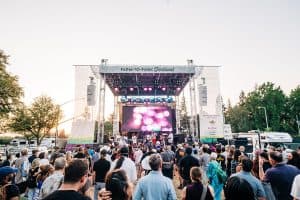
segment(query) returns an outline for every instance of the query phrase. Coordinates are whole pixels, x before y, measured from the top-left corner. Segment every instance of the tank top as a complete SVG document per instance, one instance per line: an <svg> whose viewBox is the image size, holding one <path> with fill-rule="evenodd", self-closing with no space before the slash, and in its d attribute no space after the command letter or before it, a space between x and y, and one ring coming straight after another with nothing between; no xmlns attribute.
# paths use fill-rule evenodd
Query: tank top
<svg viewBox="0 0 300 200"><path fill-rule="evenodd" d="M193 184L187 186L186 191L186 200L193 200L197 199L197 200L199 199L200 200L203 189L203 187L202 183L196 182L195 183L191 183Z"/></svg>

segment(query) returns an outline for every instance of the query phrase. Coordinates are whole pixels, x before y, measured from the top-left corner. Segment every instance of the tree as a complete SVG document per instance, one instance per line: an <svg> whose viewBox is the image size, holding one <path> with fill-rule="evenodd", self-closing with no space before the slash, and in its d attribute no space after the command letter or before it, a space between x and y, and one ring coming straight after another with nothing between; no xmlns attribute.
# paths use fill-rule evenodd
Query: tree
<svg viewBox="0 0 300 200"><path fill-rule="evenodd" d="M291 91L290 95L289 96L286 108L286 112L287 114L285 124L287 131L291 132L292 133L296 133L298 132L297 119L300 120L300 84L298 87Z"/></svg>
<svg viewBox="0 0 300 200"><path fill-rule="evenodd" d="M19 85L17 76L15 76L6 71L6 67L8 64L8 57L10 56L5 55L3 51L1 49L0 51L0 119L4 117L7 117L7 114L13 111L20 103L20 99L23 95L23 91L21 87Z"/></svg>
<svg viewBox="0 0 300 200"><path fill-rule="evenodd" d="M252 112L253 118L250 128L253 129L258 129L263 130L267 127L265 117L264 109L260 109L260 107L265 107L269 124L270 129L277 131L284 131L282 124L284 118L284 114L287 100L286 96L283 91L280 87L276 87L274 83L268 82L258 86L257 86L255 90L249 93L246 99L245 104L246 108L250 114Z"/></svg>
<svg viewBox="0 0 300 200"><path fill-rule="evenodd" d="M113 131L113 123L110 121L105 121L104 124L104 131L107 135L111 135Z"/></svg>
<svg viewBox="0 0 300 200"><path fill-rule="evenodd" d="M181 125L180 129L183 130L190 130L190 118L187 114L187 109L186 104L185 97L183 94L181 102L180 115L180 127Z"/></svg>
<svg viewBox="0 0 300 200"><path fill-rule="evenodd" d="M20 132L25 138L28 142L33 138L33 135L28 131L30 128L31 119L28 117L29 113L29 112L28 108L24 105L22 103L22 106L19 106L14 113L14 117L11 120L11 124L9 124L10 128L14 130L15 131Z"/></svg>
<svg viewBox="0 0 300 200"><path fill-rule="evenodd" d="M261 85L256 85L254 90L248 93L247 95L242 91L240 96L240 100L237 105L231 108L231 105L228 105L228 109L226 110L225 115L226 122L231 124L233 131L236 132L254 130L258 129L263 130L267 127L265 117L264 109L260 109L264 106L266 108L266 112L268 119L268 123L272 130L277 131L286 131L286 116L287 98L280 87L276 87L273 83L268 82Z"/></svg>
<svg viewBox="0 0 300 200"><path fill-rule="evenodd" d="M15 131L21 132L26 135L30 135L32 138L36 139L38 146L41 142L49 133L50 129L57 126L59 121L62 117L62 112L59 105L54 104L52 98L45 96L40 96L35 99L31 106L27 107L25 105L19 108L15 114L12 118L12 122L9 126Z"/></svg>

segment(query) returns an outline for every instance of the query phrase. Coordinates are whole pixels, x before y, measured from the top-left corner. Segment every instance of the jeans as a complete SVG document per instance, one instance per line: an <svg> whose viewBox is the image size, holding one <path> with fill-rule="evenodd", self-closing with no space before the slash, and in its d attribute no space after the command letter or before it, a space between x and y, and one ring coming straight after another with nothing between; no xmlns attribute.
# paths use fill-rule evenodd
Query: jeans
<svg viewBox="0 0 300 200"><path fill-rule="evenodd" d="M105 188L105 183L103 182L96 182L94 189L94 200L98 200L98 192L103 188Z"/></svg>
<svg viewBox="0 0 300 200"><path fill-rule="evenodd" d="M29 188L28 193L28 200L37 200L39 196L39 189L37 188Z"/></svg>

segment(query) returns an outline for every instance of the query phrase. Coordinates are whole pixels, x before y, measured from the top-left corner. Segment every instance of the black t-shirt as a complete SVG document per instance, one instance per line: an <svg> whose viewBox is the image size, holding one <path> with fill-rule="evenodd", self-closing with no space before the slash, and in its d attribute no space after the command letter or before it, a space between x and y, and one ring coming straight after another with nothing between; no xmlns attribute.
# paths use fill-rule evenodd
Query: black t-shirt
<svg viewBox="0 0 300 200"><path fill-rule="evenodd" d="M44 200L75 200L92 200L88 197L84 196L81 194L73 190L57 190L43 199Z"/></svg>
<svg viewBox="0 0 300 200"><path fill-rule="evenodd" d="M31 164L32 163L34 159L38 158L34 155L33 155L29 157L28 160Z"/></svg>
<svg viewBox="0 0 300 200"><path fill-rule="evenodd" d="M184 157L180 160L179 164L180 170L180 174L182 178L186 180L190 180L190 169L195 166L199 167L200 166L199 161L199 160L194 157L190 155L188 155Z"/></svg>
<svg viewBox="0 0 300 200"><path fill-rule="evenodd" d="M74 158L81 159L86 158L86 155L84 153L80 152L78 152L74 157Z"/></svg>
<svg viewBox="0 0 300 200"><path fill-rule="evenodd" d="M95 181L98 182L103 182L105 181L105 177L107 173L110 169L110 162L104 159L100 159L94 163L93 170L96 172L96 176Z"/></svg>

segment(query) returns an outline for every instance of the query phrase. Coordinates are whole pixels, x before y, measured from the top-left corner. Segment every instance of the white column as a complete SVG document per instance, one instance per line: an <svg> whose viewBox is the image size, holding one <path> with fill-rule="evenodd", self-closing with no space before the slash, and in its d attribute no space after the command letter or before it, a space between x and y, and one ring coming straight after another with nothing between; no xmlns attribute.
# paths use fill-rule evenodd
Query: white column
<svg viewBox="0 0 300 200"><path fill-rule="evenodd" d="M115 136L119 134L119 111L118 100L118 96L114 96L114 108L113 123L113 136Z"/></svg>

